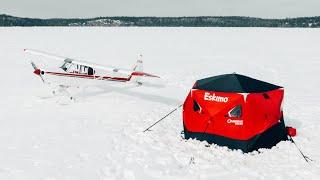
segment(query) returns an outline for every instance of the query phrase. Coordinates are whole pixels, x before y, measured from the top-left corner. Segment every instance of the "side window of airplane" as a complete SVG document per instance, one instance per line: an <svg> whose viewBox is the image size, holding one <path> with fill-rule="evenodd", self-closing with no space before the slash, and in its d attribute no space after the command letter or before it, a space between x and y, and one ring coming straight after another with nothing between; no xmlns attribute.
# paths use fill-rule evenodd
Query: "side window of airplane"
<svg viewBox="0 0 320 180"><path fill-rule="evenodd" d="M88 75L94 75L95 72L94 72L93 68L89 67L88 66L88 70L87 68Z"/></svg>
<svg viewBox="0 0 320 180"><path fill-rule="evenodd" d="M66 72L71 72L72 73L76 71L77 71L77 66L75 64L71 64L71 63L67 65L66 64L67 70Z"/></svg>
<svg viewBox="0 0 320 180"><path fill-rule="evenodd" d="M83 67L84 66L80 65L77 64L75 72L80 74L83 73Z"/></svg>
<svg viewBox="0 0 320 180"><path fill-rule="evenodd" d="M87 68L86 66L83 66L83 72L81 73L86 74L87 74L87 70L86 72Z"/></svg>

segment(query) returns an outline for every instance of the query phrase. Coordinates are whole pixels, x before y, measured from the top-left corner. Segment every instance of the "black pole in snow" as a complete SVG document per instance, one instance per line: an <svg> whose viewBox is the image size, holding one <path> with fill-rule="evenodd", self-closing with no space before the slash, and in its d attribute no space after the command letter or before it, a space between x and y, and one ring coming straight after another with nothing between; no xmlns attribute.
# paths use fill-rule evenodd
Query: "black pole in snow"
<svg viewBox="0 0 320 180"><path fill-rule="evenodd" d="M155 125L167 117L179 108L184 104L180 104L180 105L167 114L159 120L157 121L153 124L144 130L143 132L146 132L147 131Z"/></svg>
<svg viewBox="0 0 320 180"><path fill-rule="evenodd" d="M314 160L311 159L307 156L303 154L303 153L297 145L291 136L289 134L289 139L296 147L298 149L300 153L307 163L309 163L309 162Z"/></svg>

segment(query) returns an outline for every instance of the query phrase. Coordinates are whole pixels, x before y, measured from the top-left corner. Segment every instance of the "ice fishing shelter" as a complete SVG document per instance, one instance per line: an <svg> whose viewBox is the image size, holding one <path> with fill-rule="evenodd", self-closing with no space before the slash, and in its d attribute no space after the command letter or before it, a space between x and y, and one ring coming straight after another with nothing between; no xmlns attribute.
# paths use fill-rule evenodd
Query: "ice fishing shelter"
<svg viewBox="0 0 320 180"><path fill-rule="evenodd" d="M240 149L244 152L248 152L262 148L270 148L282 140L287 140L287 133L283 117L282 105L284 96L284 90L282 87L265 82L242 75L234 73L232 74L226 74L207 78L196 81L196 82L188 95L183 105L183 117L184 133L186 139L193 138L228 147L231 149Z"/></svg>

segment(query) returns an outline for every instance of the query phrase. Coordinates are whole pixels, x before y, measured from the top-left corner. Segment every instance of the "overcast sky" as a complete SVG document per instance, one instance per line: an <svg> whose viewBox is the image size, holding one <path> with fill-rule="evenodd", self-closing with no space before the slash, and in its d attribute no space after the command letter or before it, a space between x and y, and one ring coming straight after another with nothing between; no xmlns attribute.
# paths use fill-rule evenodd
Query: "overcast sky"
<svg viewBox="0 0 320 180"><path fill-rule="evenodd" d="M249 16L269 18L300 17L298 16L320 16L320 0L0 0L0 14L8 14L16 16L45 18L68 17L85 17L108 16Z"/></svg>

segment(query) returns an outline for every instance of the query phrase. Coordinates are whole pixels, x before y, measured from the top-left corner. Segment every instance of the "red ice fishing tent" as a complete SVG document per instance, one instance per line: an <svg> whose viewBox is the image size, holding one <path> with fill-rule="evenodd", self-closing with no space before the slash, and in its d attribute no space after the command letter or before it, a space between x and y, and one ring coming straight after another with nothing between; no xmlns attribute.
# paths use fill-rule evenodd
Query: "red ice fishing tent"
<svg viewBox="0 0 320 180"><path fill-rule="evenodd" d="M183 105L183 117L184 133L186 139L193 138L228 147L231 149L240 149L244 152L248 152L262 148L270 148L283 140L287 140L287 131L285 126L283 117L282 104L284 96L284 90L282 87L238 74L233 73L211 77L199 80L194 84Z"/></svg>

